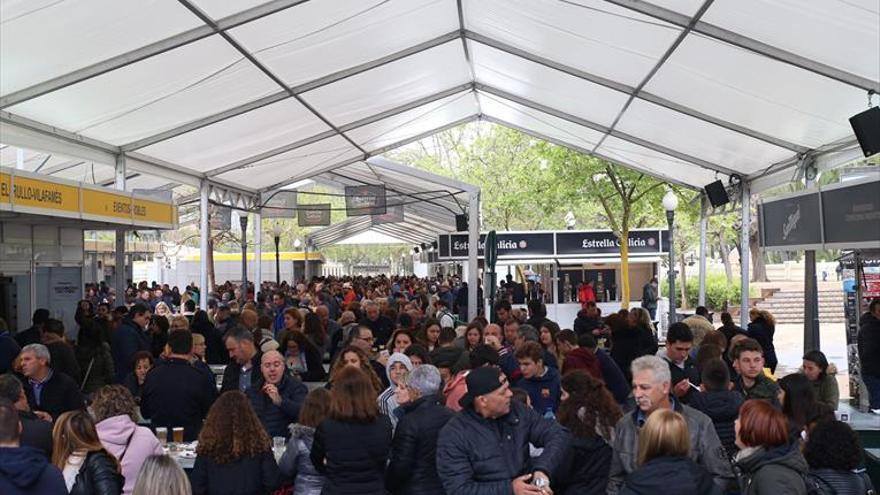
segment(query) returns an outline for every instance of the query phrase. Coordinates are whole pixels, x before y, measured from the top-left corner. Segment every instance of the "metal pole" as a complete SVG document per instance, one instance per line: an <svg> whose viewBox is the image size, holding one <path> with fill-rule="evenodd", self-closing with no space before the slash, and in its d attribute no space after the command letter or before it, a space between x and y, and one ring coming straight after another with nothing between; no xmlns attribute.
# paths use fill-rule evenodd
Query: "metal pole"
<svg viewBox="0 0 880 495"><path fill-rule="evenodd" d="M480 203L479 191L470 191L468 195L468 257L467 261L468 265L468 321L472 320L478 315L478 252L480 232L480 217L479 213Z"/></svg>
<svg viewBox="0 0 880 495"><path fill-rule="evenodd" d="M276 283L279 287L281 282L280 271L280 259L279 250L280 240L280 236L276 235L274 236L275 252L276 279Z"/></svg>
<svg viewBox="0 0 880 495"><path fill-rule="evenodd" d="M669 265L668 269L669 297L669 305L668 316L669 326L677 322L677 317L676 313L677 309L675 287L675 257L674 234L674 210L668 210L666 211L669 234Z"/></svg>
<svg viewBox="0 0 880 495"><path fill-rule="evenodd" d="M126 304L125 294L127 283L125 257L125 244L126 230L122 229L116 229L115 252L115 262L116 270L114 284L116 292L116 298L115 305L117 306ZM124 191L126 187L126 162L124 153L116 156L115 171L115 189Z"/></svg>
<svg viewBox="0 0 880 495"><path fill-rule="evenodd" d="M255 289L255 301L257 296L261 292L262 278L262 223L261 210L258 209L255 213L254 230L255 258L254 283Z"/></svg>
<svg viewBox="0 0 880 495"><path fill-rule="evenodd" d="M820 350L820 344L819 305L818 296L818 286L816 260L816 254L815 250L805 250L804 262L805 266L804 295L804 335L804 341L803 345L805 353L812 350ZM811 190L815 185L815 179L809 177L814 177L805 168L806 188Z"/></svg>
<svg viewBox="0 0 880 495"><path fill-rule="evenodd" d="M309 245L307 241L304 245L304 278L307 286L310 278L309 261Z"/></svg>
<svg viewBox="0 0 880 495"><path fill-rule="evenodd" d="M210 291L208 287L208 266L209 226L209 193L210 187L204 179L200 186L200 270L200 278L199 287L200 291L199 304L200 309L207 310L208 306L208 295Z"/></svg>
<svg viewBox="0 0 880 495"><path fill-rule="evenodd" d="M706 195L701 195L700 225L699 271L699 282L698 305L705 306L706 302L706 266L707 262L706 258L707 252L707 234L708 220Z"/></svg>
<svg viewBox="0 0 880 495"><path fill-rule="evenodd" d="M750 261L749 250L750 226L751 221L750 216L750 197L749 184L745 182L741 182L741 203L741 257L740 261L741 269L741 316L740 314L742 328L746 328L749 322L749 318L748 314L749 308L749 265Z"/></svg>
<svg viewBox="0 0 880 495"><path fill-rule="evenodd" d="M247 213L243 212L239 217L241 232L242 268L242 300L247 301L248 284L247 275L247 241L246 236L247 232L248 218Z"/></svg>

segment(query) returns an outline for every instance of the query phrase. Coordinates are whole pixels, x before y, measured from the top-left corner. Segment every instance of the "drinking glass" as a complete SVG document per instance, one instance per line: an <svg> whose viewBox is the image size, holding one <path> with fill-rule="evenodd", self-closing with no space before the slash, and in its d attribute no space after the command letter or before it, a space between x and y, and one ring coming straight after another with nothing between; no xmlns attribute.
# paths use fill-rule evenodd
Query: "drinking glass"
<svg viewBox="0 0 880 495"><path fill-rule="evenodd" d="M184 428L180 427L174 427L173 430L173 438L175 443L183 443L184 433Z"/></svg>
<svg viewBox="0 0 880 495"><path fill-rule="evenodd" d="M168 438L168 431L166 427L155 427L156 436L160 443L163 447L167 444Z"/></svg>

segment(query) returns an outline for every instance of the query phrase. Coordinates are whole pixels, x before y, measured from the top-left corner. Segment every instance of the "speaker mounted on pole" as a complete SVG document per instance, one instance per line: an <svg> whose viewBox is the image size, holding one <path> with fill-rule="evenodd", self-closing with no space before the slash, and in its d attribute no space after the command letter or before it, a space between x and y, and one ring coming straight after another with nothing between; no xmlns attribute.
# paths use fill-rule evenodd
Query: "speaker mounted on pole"
<svg viewBox="0 0 880 495"><path fill-rule="evenodd" d="M880 152L880 107L873 107L852 117L849 120L859 144L866 158Z"/></svg>
<svg viewBox="0 0 880 495"><path fill-rule="evenodd" d="M717 208L730 202L730 198L724 185L721 180L717 180L703 187L712 207Z"/></svg>
<svg viewBox="0 0 880 495"><path fill-rule="evenodd" d="M458 232L463 232L468 230L468 214L455 214L456 230Z"/></svg>

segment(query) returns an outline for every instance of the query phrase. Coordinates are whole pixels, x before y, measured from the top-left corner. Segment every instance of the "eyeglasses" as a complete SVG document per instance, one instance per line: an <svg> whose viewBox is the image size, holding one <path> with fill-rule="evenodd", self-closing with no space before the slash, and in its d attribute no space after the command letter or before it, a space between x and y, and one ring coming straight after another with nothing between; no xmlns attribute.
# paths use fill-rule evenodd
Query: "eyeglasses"
<svg viewBox="0 0 880 495"><path fill-rule="evenodd" d="M366 342L372 342L376 339L375 338L371 336L369 337L356 337L360 340L362 340Z"/></svg>

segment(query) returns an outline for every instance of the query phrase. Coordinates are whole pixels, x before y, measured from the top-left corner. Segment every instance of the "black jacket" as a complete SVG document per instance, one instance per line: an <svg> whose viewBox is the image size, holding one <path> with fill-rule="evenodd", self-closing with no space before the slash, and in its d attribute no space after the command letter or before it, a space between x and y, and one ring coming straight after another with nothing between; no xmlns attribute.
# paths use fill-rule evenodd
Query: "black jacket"
<svg viewBox="0 0 880 495"><path fill-rule="evenodd" d="M470 407L464 409L451 419L440 432L437 449L437 467L440 478L447 494L464 495L481 495L510 494L512 478L538 470L550 474L554 472L564 456L568 439L565 429L553 420L545 419L524 404L512 400L509 414L492 420L481 417ZM544 449L540 456L531 459L529 451L529 443Z"/></svg>
<svg viewBox="0 0 880 495"><path fill-rule="evenodd" d="M582 311L578 313L573 325L574 330L579 337L587 333L592 333L593 330L602 326L602 322L600 318L591 319L587 317L585 313Z"/></svg>
<svg viewBox="0 0 880 495"><path fill-rule="evenodd" d="M614 360L623 372L628 381L631 381L631 371L630 366L633 360L647 353L643 348L644 347L637 329L627 327L627 328L616 330L611 334L612 347L610 353Z"/></svg>
<svg viewBox="0 0 880 495"><path fill-rule="evenodd" d="M392 435L392 426L387 416L380 415L371 423L348 423L327 418L321 422L315 432L310 458L316 469L327 478L321 495L351 494L356 495L385 495L384 471L391 447Z"/></svg>
<svg viewBox="0 0 880 495"><path fill-rule="evenodd" d="M359 323L360 325L365 326L371 329L375 341L375 345L384 345L389 339L395 327L394 323L387 317L383 315L379 315L378 319L374 321L364 317Z"/></svg>
<svg viewBox="0 0 880 495"><path fill-rule="evenodd" d="M809 487L818 487L826 491L822 493L832 493L836 495L864 495L872 492L868 491L874 489L873 485L866 472L862 471L858 472L836 470L827 468L811 470L806 479Z"/></svg>
<svg viewBox="0 0 880 495"><path fill-rule="evenodd" d="M63 340L56 340L45 344L50 354L50 366L57 372L62 372L74 380L79 385L82 379L82 372L78 363L76 357L73 347Z"/></svg>
<svg viewBox="0 0 880 495"><path fill-rule="evenodd" d="M623 372L613 359L602 349L596 349L595 353L600 365L601 372L606 386L619 404L626 403L631 392L631 387Z"/></svg>
<svg viewBox="0 0 880 495"><path fill-rule="evenodd" d="M773 341L775 330L764 318L760 317L749 323L747 332L748 336L756 340L761 345L765 362L765 366L774 370L778 362Z"/></svg>
<svg viewBox="0 0 880 495"><path fill-rule="evenodd" d="M736 335L741 334L747 334L746 330L734 324L730 325L724 325L716 329L724 334L728 342Z"/></svg>
<svg viewBox="0 0 880 495"><path fill-rule="evenodd" d="M689 354L684 363L683 369L677 365L672 361L667 358L664 358L669 366L671 378L670 384L673 387L683 380L688 380L695 385L701 384L701 378L699 370L697 369L695 361ZM684 396L680 398L683 403L688 404L691 398L694 394L694 389L688 386L688 391Z"/></svg>
<svg viewBox="0 0 880 495"><path fill-rule="evenodd" d="M40 396L41 400L39 406L36 402L33 391L33 387L27 379L23 380L24 387L28 402L32 411L44 411L48 413L55 419L64 412L85 408L85 402L77 384L69 377L63 373L53 371L52 375L43 386Z"/></svg>
<svg viewBox="0 0 880 495"><path fill-rule="evenodd" d="M115 382L114 364L110 347L108 343L102 343L97 347L93 348L89 348L78 346L75 350L76 357L82 374L82 389L84 393L89 394L95 392L103 386L111 384Z"/></svg>
<svg viewBox="0 0 880 495"><path fill-rule="evenodd" d="M605 495L608 482L613 448L602 438L597 436L590 438L572 438L568 446L566 453L555 475L551 477L551 481L554 494L561 495Z"/></svg>
<svg viewBox="0 0 880 495"><path fill-rule="evenodd" d="M436 395L428 395L402 407L404 414L396 428L392 445L390 462L386 472L386 485L391 493L403 495L432 494L443 493L443 488L437 472L436 462L437 440L440 431L454 415L452 411L441 404Z"/></svg>
<svg viewBox="0 0 880 495"><path fill-rule="evenodd" d="M114 363L114 368L116 376L116 381L121 383L129 373L134 370L133 356L139 351L150 351L150 336L145 332L135 323L129 318L125 318L117 330L112 333L111 342L111 347Z"/></svg>
<svg viewBox="0 0 880 495"><path fill-rule="evenodd" d="M271 449L256 456L245 457L228 464L218 464L206 456L197 457L190 477L193 495L262 495L271 493L281 484L281 475Z"/></svg>
<svg viewBox="0 0 880 495"><path fill-rule="evenodd" d="M29 411L18 411L22 429L19 442L22 447L33 447L46 455L47 460L51 460L51 456L53 448L52 432L53 424L38 417L33 413Z"/></svg>
<svg viewBox="0 0 880 495"><path fill-rule="evenodd" d="M224 344L223 337L217 328L205 318L194 319L191 328L192 332L200 334L204 336L206 345L205 358L207 363L212 364L227 364L229 361L228 353Z"/></svg>
<svg viewBox="0 0 880 495"><path fill-rule="evenodd" d="M719 392L695 392L691 397L688 405L706 414L712 421L719 439L729 455L736 453L734 423L739 414L739 410L745 399L743 395L737 391L727 390Z"/></svg>
<svg viewBox="0 0 880 495"><path fill-rule="evenodd" d="M769 449L759 448L752 452L744 450L738 454L735 464L735 470L739 480L742 495L802 495L807 493L804 477L808 471L808 466L799 449L799 441Z"/></svg>
<svg viewBox="0 0 880 495"><path fill-rule="evenodd" d="M220 393L232 390L239 390L239 386L241 373L241 365L232 360L226 367L223 374L223 378ZM261 372L261 360L262 354L257 347L257 351L251 360L251 388L259 389L263 383L263 378Z"/></svg>
<svg viewBox="0 0 880 495"><path fill-rule="evenodd" d="M871 314L867 312L861 319L861 323L858 335L858 350L862 373L873 376L880 376L880 321Z"/></svg>
<svg viewBox="0 0 880 495"><path fill-rule="evenodd" d="M17 342L9 332L3 329L0 333L0 374L4 374L11 371L12 363L20 352L21 348Z"/></svg>
<svg viewBox="0 0 880 495"><path fill-rule="evenodd" d="M122 491L124 484L124 477L120 474L117 464L110 454L103 450L88 453L70 491L70 495L119 495Z"/></svg>
<svg viewBox="0 0 880 495"><path fill-rule="evenodd" d="M196 440L204 419L217 394L216 387L209 376L203 371L191 365L188 360L172 358L150 370L145 378L140 406L142 415L151 420L153 426L171 428L184 426L184 441L190 442Z"/></svg>
<svg viewBox="0 0 880 495"><path fill-rule="evenodd" d="M20 347L23 348L27 345L35 343L41 343L41 334L39 329L33 326L26 329L15 334L14 338Z"/></svg>
<svg viewBox="0 0 880 495"><path fill-rule="evenodd" d="M308 392L307 388L300 380L285 374L277 387L281 400L281 404L276 406L269 397L259 388L251 388L247 390L247 396L257 415L270 437L281 437L290 438L289 424L297 422L300 410Z"/></svg>
<svg viewBox="0 0 880 495"><path fill-rule="evenodd" d="M687 495L721 495L723 492L721 488L713 482L713 477L703 468L687 457L659 457L649 461L632 472L627 478L624 486L618 494L623 495L653 495L664 494Z"/></svg>

